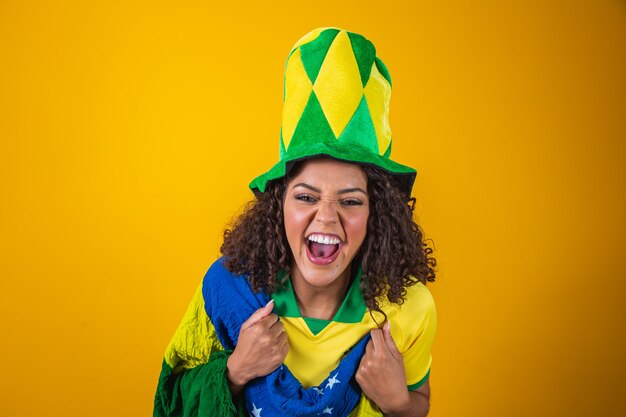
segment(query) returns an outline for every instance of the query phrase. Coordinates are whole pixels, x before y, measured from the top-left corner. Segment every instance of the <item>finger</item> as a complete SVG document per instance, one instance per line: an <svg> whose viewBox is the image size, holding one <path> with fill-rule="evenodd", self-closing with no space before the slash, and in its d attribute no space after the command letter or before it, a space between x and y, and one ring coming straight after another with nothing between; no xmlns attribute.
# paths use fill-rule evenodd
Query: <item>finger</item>
<svg viewBox="0 0 626 417"><path fill-rule="evenodd" d="M283 332L279 334L277 338L277 343L281 348L284 347L285 344L288 343L288 337L286 332Z"/></svg>
<svg viewBox="0 0 626 417"><path fill-rule="evenodd" d="M263 307L257 310L243 323L241 327L241 331L245 330L252 326L270 314L273 308L274 304L274 300L272 299Z"/></svg>
<svg viewBox="0 0 626 417"><path fill-rule="evenodd" d="M261 325L267 329L269 329L278 321L278 317L275 313L270 313L269 315L263 318L256 323L260 325Z"/></svg>
<svg viewBox="0 0 626 417"><path fill-rule="evenodd" d="M281 321L277 320L274 324L273 323L269 329L271 333L275 335L275 337L277 337L283 333L285 333L285 329L283 324Z"/></svg>
<svg viewBox="0 0 626 417"><path fill-rule="evenodd" d="M374 351L381 350L386 350L386 346L384 338L381 330L379 329L374 329L370 332L371 336L371 340L373 344Z"/></svg>
<svg viewBox="0 0 626 417"><path fill-rule="evenodd" d="M394 340L390 330L390 322L387 322L383 327L383 335L385 343L390 352L395 356L393 357L398 357L400 353Z"/></svg>

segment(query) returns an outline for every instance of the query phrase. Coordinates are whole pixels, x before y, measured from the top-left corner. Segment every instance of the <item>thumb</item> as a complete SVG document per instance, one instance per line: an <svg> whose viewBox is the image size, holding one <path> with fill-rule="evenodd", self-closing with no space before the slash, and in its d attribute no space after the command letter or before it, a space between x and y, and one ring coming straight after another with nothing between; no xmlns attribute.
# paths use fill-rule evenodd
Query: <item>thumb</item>
<svg viewBox="0 0 626 417"><path fill-rule="evenodd" d="M274 301L272 298L265 306L258 309L243 323L241 327L241 332L251 327L268 315L271 314L274 305Z"/></svg>
<svg viewBox="0 0 626 417"><path fill-rule="evenodd" d="M388 321L383 327L383 335L385 342L386 345L389 350L396 358L401 357L401 355L393 338L391 334L390 327L390 322Z"/></svg>

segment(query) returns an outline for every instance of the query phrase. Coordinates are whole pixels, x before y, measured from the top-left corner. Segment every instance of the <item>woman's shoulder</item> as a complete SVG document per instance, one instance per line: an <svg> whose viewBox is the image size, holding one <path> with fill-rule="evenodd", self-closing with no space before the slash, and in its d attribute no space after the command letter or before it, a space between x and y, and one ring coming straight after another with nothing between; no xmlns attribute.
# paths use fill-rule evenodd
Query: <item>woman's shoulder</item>
<svg viewBox="0 0 626 417"><path fill-rule="evenodd" d="M435 302L433 297L430 291L426 285L421 282L419 282L407 288L407 294L406 303L414 303L418 306L420 306L423 308L434 308Z"/></svg>
<svg viewBox="0 0 626 417"><path fill-rule="evenodd" d="M222 274L227 273L229 273L224 264L224 257L220 257L213 261L212 263L209 267L205 275L205 279L210 279Z"/></svg>
<svg viewBox="0 0 626 417"><path fill-rule="evenodd" d="M434 313L435 309L435 301L430 291L425 284L419 282L406 288L406 293L404 300L401 304L389 303L388 302L383 306L383 310L388 309L397 311L404 315L412 315L417 314L421 315Z"/></svg>
<svg viewBox="0 0 626 417"><path fill-rule="evenodd" d="M211 264L204 276L202 283L202 292L206 302L211 305L216 302L215 297L226 297L237 292L238 287L241 286L240 280L236 280L237 276L229 271L226 267L224 262L224 258L220 257Z"/></svg>
<svg viewBox="0 0 626 417"><path fill-rule="evenodd" d="M394 324L398 326L404 333L416 335L421 333L427 328L432 327L436 327L436 311L434 298L427 286L419 282L406 288L406 295L402 304L389 303L387 300L381 307L392 324L392 329Z"/></svg>
<svg viewBox="0 0 626 417"><path fill-rule="evenodd" d="M420 340L427 344L432 342L436 331L437 323L437 319L434 299L429 289L423 283L419 282L407 288L406 296L403 303L399 304L389 304L382 310L386 313L391 324L392 335L396 341L401 352L406 352L416 347L415 341Z"/></svg>
<svg viewBox="0 0 626 417"><path fill-rule="evenodd" d="M249 314L266 304L269 298L263 291L255 292L248 281L246 275L238 275L232 272L226 267L225 258L221 257L214 262L209 268L204 277L202 283L202 291L204 299L210 310L215 310L219 306L229 309L236 305L239 313L241 310L241 306L245 299L252 309Z"/></svg>
<svg viewBox="0 0 626 417"><path fill-rule="evenodd" d="M214 261L208 269L203 279L203 285L220 286L230 282L230 279L239 277L228 270L225 265L225 257L220 257Z"/></svg>

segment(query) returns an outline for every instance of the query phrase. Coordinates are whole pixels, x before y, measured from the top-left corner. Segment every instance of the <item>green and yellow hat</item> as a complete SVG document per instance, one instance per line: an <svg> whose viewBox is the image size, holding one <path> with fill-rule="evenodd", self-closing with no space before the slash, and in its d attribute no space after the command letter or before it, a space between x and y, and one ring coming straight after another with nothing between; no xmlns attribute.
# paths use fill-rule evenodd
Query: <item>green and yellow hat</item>
<svg viewBox="0 0 626 417"><path fill-rule="evenodd" d="M416 175L416 170L390 160L392 138L388 118L391 89L391 79L388 71L381 59L377 57L374 45L361 35L335 28L318 28L307 34L296 43L288 56L285 68L284 91L284 101L280 139L280 161L267 172L254 179L249 186L255 192L264 192L269 181L283 177L295 161L323 155L350 162L375 165L396 176L399 180L403 193L410 194Z"/></svg>

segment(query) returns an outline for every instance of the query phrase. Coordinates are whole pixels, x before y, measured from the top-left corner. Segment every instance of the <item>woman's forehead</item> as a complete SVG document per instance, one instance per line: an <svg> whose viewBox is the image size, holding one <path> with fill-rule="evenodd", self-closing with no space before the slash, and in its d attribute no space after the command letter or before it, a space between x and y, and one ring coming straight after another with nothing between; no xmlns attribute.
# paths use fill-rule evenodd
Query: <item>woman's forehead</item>
<svg viewBox="0 0 626 417"><path fill-rule="evenodd" d="M289 185L292 186L302 182L309 183L309 182L323 184L330 186L334 185L338 187L342 187L348 185L356 187L358 186L365 187L367 184L367 177L361 166L357 164L345 162L331 158L316 158L300 162L293 172Z"/></svg>

